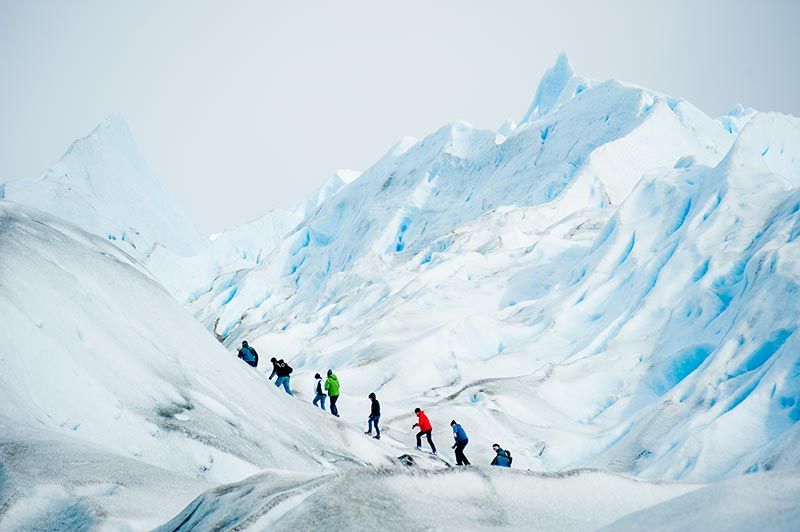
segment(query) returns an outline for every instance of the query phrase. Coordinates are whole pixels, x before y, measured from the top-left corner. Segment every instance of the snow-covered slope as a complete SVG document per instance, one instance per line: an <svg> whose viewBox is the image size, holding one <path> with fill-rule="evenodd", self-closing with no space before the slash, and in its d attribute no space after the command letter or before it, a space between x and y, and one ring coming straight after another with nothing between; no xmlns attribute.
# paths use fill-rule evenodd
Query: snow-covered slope
<svg viewBox="0 0 800 532"><path fill-rule="evenodd" d="M602 530L661 531L709 530L722 531L759 530L793 530L800 515L800 478L796 472L759 474L707 486L666 483L649 483L594 471L572 471L559 474L542 474L485 468L426 471L387 469L366 469L313 478L299 476L256 476L234 486L206 492L158 530L164 532L236 526L248 530L302 530L310 527L343 530L500 530L587 531ZM368 494L366 504L358 504Z"/></svg>
<svg viewBox="0 0 800 532"><path fill-rule="evenodd" d="M75 141L60 160L38 177L8 182L0 188L5 190L5 199L31 206L73 223L91 233L115 242L120 248L137 257L147 257L155 244L160 244L181 255L194 255L203 248L203 242L186 215L170 195L166 192L153 172L141 156L124 119L118 115L111 115L86 137Z"/></svg>
<svg viewBox="0 0 800 532"><path fill-rule="evenodd" d="M615 81L590 82L576 76L563 57L545 77L523 124L498 136L460 122L445 127L420 141L400 144L300 223L257 269L219 276L211 290L196 299L203 321L228 343L253 337L260 350L291 358L305 378L326 367L338 368L346 399L377 391L385 402L390 430L404 432L414 406L425 404L443 433L450 418L459 418L484 449L500 439L517 451L520 465L547 470L591 466L659 478L705 481L756 470L798 465L796 338L798 307L790 296L775 304L773 294L791 294L797 289L798 249L793 236L798 219L798 119L737 109L717 121L684 101ZM358 422L364 413L344 408L345 415Z"/></svg>
<svg viewBox="0 0 800 532"><path fill-rule="evenodd" d="M257 476L236 485L204 493L173 519L157 530L163 532L233 528L284 531L318 528L329 530L526 530L559 531L594 530L611 523L620 517L697 489L690 485L652 484L591 471L575 471L553 476L484 467L467 469L429 470L374 468L312 478L298 475L279 477L269 475Z"/></svg>
<svg viewBox="0 0 800 532"><path fill-rule="evenodd" d="M27 515L31 524L52 513L52 508L93 507L88 516L101 522L116 508L130 512L138 497L156 505L158 520L165 519L186 503L187 490L159 503L157 488L148 495L142 492L143 478L153 482L158 478L197 490L210 483L231 482L271 467L318 473L371 463L387 464L392 456L356 431L305 404L288 397L226 350L162 288L152 281L131 258L109 243L42 212L0 201L0 313L4 325L0 330L0 465L0 492L11 524ZM41 460L43 445L54 465L30 469L23 466ZM112 462L118 457L117 468L104 474L93 464ZM86 471L73 464L85 460ZM68 465L60 472L59 460Z"/></svg>

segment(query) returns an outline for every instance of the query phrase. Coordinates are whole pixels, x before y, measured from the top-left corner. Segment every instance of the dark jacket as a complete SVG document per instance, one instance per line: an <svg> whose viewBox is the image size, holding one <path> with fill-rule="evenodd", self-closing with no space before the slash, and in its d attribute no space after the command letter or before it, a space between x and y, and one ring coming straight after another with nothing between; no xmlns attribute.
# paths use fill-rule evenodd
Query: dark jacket
<svg viewBox="0 0 800 532"><path fill-rule="evenodd" d="M272 361L273 368L269 378L271 379L274 376L278 375L279 366L279 362L277 361L273 362Z"/></svg>
<svg viewBox="0 0 800 532"><path fill-rule="evenodd" d="M275 367L275 372L278 377L288 377L293 370L289 365L282 361L278 361Z"/></svg>
<svg viewBox="0 0 800 532"><path fill-rule="evenodd" d="M371 399L371 409L370 416L380 416L381 412L380 411L380 405L378 400L376 399Z"/></svg>

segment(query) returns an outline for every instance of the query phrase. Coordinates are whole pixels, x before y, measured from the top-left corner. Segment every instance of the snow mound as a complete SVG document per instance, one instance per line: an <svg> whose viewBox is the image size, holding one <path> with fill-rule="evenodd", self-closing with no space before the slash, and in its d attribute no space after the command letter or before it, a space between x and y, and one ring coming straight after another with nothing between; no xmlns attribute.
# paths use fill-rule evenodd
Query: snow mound
<svg viewBox="0 0 800 532"><path fill-rule="evenodd" d="M261 371L255 371L234 357L127 255L105 240L92 236L71 224L26 207L0 201L0 312L5 326L0 330L0 422L4 439L12 448L29 439L18 434L24 428L53 433L51 439L70 438L78 447L100 449L141 467L152 466L189 481L232 482L272 466L316 473L391 461L391 455L347 426L274 388ZM76 495L76 487L62 484L56 492ZM14 453L27 453L31 442Z"/></svg>
<svg viewBox="0 0 800 532"><path fill-rule="evenodd" d="M595 472L575 472L552 476L483 467L429 471L373 468L315 478L260 475L240 483L204 493L173 519L159 528L160 532L234 527L245 530L301 530L313 522L315 528L349 530L545 530L552 531L593 530L611 523L620 517L690 491L694 486L646 483Z"/></svg>

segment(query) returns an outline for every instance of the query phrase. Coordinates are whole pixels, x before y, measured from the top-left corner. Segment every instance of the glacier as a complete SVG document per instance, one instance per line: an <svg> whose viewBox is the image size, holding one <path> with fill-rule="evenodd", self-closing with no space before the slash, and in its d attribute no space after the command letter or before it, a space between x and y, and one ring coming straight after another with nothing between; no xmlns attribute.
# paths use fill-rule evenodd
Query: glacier
<svg viewBox="0 0 800 532"><path fill-rule="evenodd" d="M342 528L564 530L791 529L800 513L800 367L797 293L800 270L800 119L739 107L712 119L687 101L617 80L597 81L578 76L563 53L543 77L526 114L490 132L456 121L421 139L405 137L364 172L338 171L302 202L203 240L147 166L121 117L111 116L40 177L4 183L0 210L0 306L6 327L0 334L0 528L207 529L303 529L309 522ZM311 407L313 374L334 368L342 384L339 421ZM431 417L440 458L413 450L413 408L419 406ZM458 419L471 437L466 453L477 467L454 469L447 450L450 419ZM294 367L292 399L267 381L270 355L285 359ZM383 405L381 442L363 437L372 391ZM261 365L253 372L230 352L245 338L260 351ZM511 472L487 467L495 440L515 454Z"/></svg>
<svg viewBox="0 0 800 532"><path fill-rule="evenodd" d="M774 305L769 294L791 294L797 289L795 227L798 178L798 119L778 114L737 112L749 118L737 136L726 119L713 120L686 102L623 83L577 81L562 57L543 79L530 115L498 146L494 132L477 130L465 122L448 125L426 138L392 151L299 224L259 267L218 277L212 290L197 300L199 318L229 345L248 337L260 348L296 362L304 379L331 366L348 385L343 400L379 390L398 412L413 402L433 412L442 426L449 418L467 419L486 442L496 438L510 443L527 467L547 471L589 466L652 478L703 482L774 467L778 461L797 467L796 363L796 308L790 300ZM388 426L408 422L409 407ZM550 92L559 94L551 103L539 103ZM754 431L754 420L767 425Z"/></svg>

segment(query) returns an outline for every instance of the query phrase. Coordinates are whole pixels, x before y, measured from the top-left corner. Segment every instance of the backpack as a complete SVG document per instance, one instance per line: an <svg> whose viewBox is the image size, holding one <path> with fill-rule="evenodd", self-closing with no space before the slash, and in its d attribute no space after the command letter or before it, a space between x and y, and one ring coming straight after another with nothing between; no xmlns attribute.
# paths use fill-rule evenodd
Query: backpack
<svg viewBox="0 0 800 532"><path fill-rule="evenodd" d="M285 366L285 372L287 376L292 373L293 369L288 364L284 364Z"/></svg>
<svg viewBox="0 0 800 532"><path fill-rule="evenodd" d="M509 463L509 467L512 463L513 459L509 450L505 450L505 454L508 459Z"/></svg>

